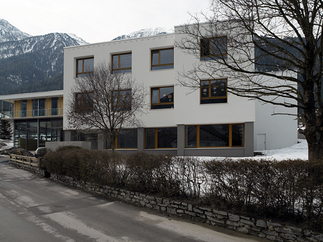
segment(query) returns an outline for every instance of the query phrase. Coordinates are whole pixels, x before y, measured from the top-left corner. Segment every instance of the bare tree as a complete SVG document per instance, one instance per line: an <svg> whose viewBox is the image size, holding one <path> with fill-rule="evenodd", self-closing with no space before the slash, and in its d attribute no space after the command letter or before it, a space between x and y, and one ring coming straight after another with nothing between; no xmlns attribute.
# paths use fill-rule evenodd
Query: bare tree
<svg viewBox="0 0 323 242"><path fill-rule="evenodd" d="M125 127L132 127L140 124L139 115L143 113L145 91L144 93L144 87L131 78L131 74L113 72L109 65L102 63L97 66L92 73L83 76L76 79L74 90L70 99L70 104L68 116L69 123L72 128L83 131L90 131L97 130L102 132L110 141L113 152L115 148L115 142L118 131Z"/></svg>
<svg viewBox="0 0 323 242"><path fill-rule="evenodd" d="M322 82L323 58L322 43L323 0L213 0L211 5L212 17L204 15L205 21L203 25L197 16L193 17L194 24L182 26L181 31L186 36L177 46L185 51L195 55L202 60L192 70L181 74L180 81L185 86L200 88L199 80L203 77L213 78L220 75L231 77L228 87L228 91L236 95L249 98L257 99L266 103L299 109L299 118L305 127L304 133L308 143L310 161L322 159L323 155L323 121Z"/></svg>

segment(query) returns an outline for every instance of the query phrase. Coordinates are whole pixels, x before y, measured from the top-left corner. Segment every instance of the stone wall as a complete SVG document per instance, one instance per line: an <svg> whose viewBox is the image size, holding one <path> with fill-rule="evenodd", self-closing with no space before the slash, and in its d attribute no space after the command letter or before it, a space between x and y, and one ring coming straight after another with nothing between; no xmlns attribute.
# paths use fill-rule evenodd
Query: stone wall
<svg viewBox="0 0 323 242"><path fill-rule="evenodd" d="M131 192L124 189L116 188L77 181L69 177L54 174L50 174L52 179L63 183L68 186L84 190L85 191L113 198L129 203L159 211L165 213L199 222L207 223L214 226L218 226L238 231L242 233L253 235L273 241L310 241L314 242L319 241L323 241L323 234L315 233L311 231L295 227L260 219L251 218L209 208L196 206L186 202L180 202L175 200L148 195L137 192ZM44 171L42 171L37 168L11 162L11 164L19 168L28 170L40 175L44 175Z"/></svg>

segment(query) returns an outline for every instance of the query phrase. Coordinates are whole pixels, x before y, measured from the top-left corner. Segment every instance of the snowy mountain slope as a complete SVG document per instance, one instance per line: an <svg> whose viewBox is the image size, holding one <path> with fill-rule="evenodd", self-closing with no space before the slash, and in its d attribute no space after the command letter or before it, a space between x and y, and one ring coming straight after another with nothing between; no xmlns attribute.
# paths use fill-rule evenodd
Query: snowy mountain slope
<svg viewBox="0 0 323 242"><path fill-rule="evenodd" d="M0 19L0 42L15 41L21 40L25 38L30 37L30 35L21 31L17 28L13 26L7 21L3 19Z"/></svg>
<svg viewBox="0 0 323 242"><path fill-rule="evenodd" d="M126 35L122 35L115 38L113 40L129 39L136 38L152 36L163 34L171 33L173 31L166 31L162 28L156 27L158 28L151 28L138 30Z"/></svg>
<svg viewBox="0 0 323 242"><path fill-rule="evenodd" d="M44 91L62 89L63 77L63 48L67 46L74 46L84 44L88 44L87 42L73 34L59 33L54 33L38 36L31 36L22 32L4 20L0 20L0 95L5 94Z"/></svg>

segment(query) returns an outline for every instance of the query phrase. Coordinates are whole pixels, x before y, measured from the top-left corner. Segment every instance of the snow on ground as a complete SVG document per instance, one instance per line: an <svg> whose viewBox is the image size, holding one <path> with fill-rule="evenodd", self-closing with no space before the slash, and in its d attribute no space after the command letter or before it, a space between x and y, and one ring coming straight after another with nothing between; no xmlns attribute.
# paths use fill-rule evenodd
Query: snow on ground
<svg viewBox="0 0 323 242"><path fill-rule="evenodd" d="M0 139L0 150L3 150L8 149L12 147L13 147L13 141L11 140L6 140ZM6 144L7 145L2 145L2 144Z"/></svg>

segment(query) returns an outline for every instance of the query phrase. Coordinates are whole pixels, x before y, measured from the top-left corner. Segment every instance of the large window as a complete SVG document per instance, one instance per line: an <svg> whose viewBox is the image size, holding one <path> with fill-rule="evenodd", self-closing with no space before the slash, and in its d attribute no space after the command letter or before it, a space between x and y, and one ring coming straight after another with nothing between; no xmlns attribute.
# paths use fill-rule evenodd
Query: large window
<svg viewBox="0 0 323 242"><path fill-rule="evenodd" d="M27 113L27 100L21 100L21 117L26 117Z"/></svg>
<svg viewBox="0 0 323 242"><path fill-rule="evenodd" d="M227 38L225 35L224 37L220 37L201 39L200 42L200 55L202 60L206 60L219 57L226 57L227 53Z"/></svg>
<svg viewBox="0 0 323 242"><path fill-rule="evenodd" d="M149 128L145 129L145 148L147 149L168 148L176 148L177 146L177 129L176 127L173 127L169 128Z"/></svg>
<svg viewBox="0 0 323 242"><path fill-rule="evenodd" d="M89 112L93 110L93 104L92 97L92 93L88 92L90 93L75 93L75 110L78 111L84 111Z"/></svg>
<svg viewBox="0 0 323 242"><path fill-rule="evenodd" d="M45 99L33 99L33 116L45 116Z"/></svg>
<svg viewBox="0 0 323 242"><path fill-rule="evenodd" d="M117 133L117 137L115 143L116 146L114 147L117 149L136 149L137 147L137 129L124 129L116 131ZM107 145L107 149L111 149L111 144L108 140Z"/></svg>
<svg viewBox="0 0 323 242"><path fill-rule="evenodd" d="M186 126L186 148L212 147L244 147L244 124L217 124L215 125L192 125Z"/></svg>
<svg viewBox="0 0 323 242"><path fill-rule="evenodd" d="M112 94L112 108L113 110L122 111L129 110L131 109L132 97L131 89L127 89L129 90L121 90L113 91Z"/></svg>
<svg viewBox="0 0 323 242"><path fill-rule="evenodd" d="M172 48L167 49L151 50L151 68L152 70L165 69L174 68L174 51L175 50Z"/></svg>
<svg viewBox="0 0 323 242"><path fill-rule="evenodd" d="M218 80L205 80L201 81L200 88L201 92L200 95L200 102L201 104L214 103L226 103L227 101L227 80L225 79L220 79Z"/></svg>
<svg viewBox="0 0 323 242"><path fill-rule="evenodd" d="M152 88L151 91L151 109L174 108L174 87L172 86L170 87L162 87Z"/></svg>
<svg viewBox="0 0 323 242"><path fill-rule="evenodd" d="M113 73L120 72L131 72L132 64L132 55L131 53L128 53L124 54L118 54L112 55L112 71Z"/></svg>
<svg viewBox="0 0 323 242"><path fill-rule="evenodd" d="M76 62L76 76L78 77L90 74L91 73L93 73L94 67L94 59L92 56L91 58L87 58L77 59Z"/></svg>
<svg viewBox="0 0 323 242"><path fill-rule="evenodd" d="M58 115L58 98L51 98L51 115Z"/></svg>

